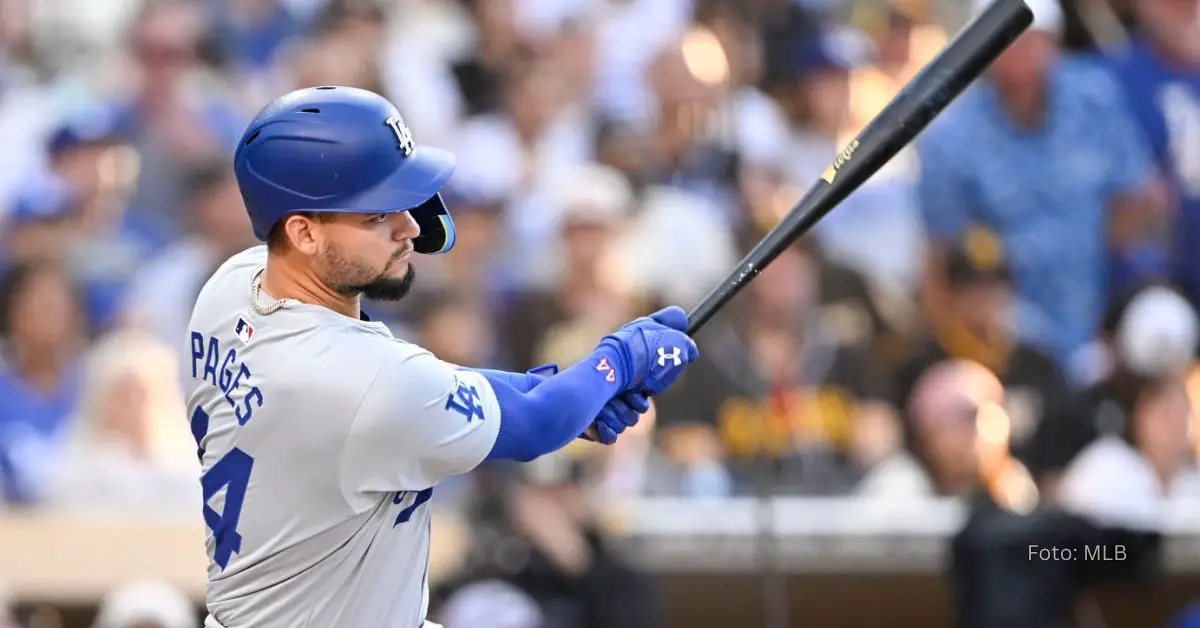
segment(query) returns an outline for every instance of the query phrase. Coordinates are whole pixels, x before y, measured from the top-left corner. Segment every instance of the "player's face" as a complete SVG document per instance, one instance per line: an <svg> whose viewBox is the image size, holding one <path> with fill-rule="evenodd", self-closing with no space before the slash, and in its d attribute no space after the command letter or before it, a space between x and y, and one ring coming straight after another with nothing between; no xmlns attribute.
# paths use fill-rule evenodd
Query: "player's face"
<svg viewBox="0 0 1200 628"><path fill-rule="evenodd" d="M420 232L416 222L407 211L371 215L343 214L323 226L327 237L322 238L318 255L318 270L323 281L334 290L343 295L361 294L369 299L381 301L396 301L406 295L414 280L414 271L409 261L413 251L413 240Z"/></svg>

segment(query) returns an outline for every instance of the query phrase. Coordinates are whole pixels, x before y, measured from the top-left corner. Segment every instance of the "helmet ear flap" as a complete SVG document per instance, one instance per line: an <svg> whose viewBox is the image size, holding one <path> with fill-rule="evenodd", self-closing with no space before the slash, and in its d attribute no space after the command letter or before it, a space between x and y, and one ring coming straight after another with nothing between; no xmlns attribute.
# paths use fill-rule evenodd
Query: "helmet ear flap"
<svg viewBox="0 0 1200 628"><path fill-rule="evenodd" d="M440 254L449 251L454 245L456 238L455 227L440 193L435 195L417 207L409 211L420 228L420 234L413 242L415 252L425 254Z"/></svg>

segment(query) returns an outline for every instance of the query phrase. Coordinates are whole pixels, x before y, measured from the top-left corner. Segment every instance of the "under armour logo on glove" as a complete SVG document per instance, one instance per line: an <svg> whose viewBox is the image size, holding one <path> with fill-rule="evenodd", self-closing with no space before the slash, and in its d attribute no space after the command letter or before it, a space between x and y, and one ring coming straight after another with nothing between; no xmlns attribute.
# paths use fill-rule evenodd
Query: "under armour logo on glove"
<svg viewBox="0 0 1200 628"><path fill-rule="evenodd" d="M605 379L606 381L611 383L616 381L616 371L610 366L607 358L602 357L595 367L597 371L607 372Z"/></svg>
<svg viewBox="0 0 1200 628"><path fill-rule="evenodd" d="M657 364L660 366L666 366L667 360L671 360L673 368L682 365L681 350L679 347L672 347L672 353L668 354L663 346L657 349L658 357Z"/></svg>

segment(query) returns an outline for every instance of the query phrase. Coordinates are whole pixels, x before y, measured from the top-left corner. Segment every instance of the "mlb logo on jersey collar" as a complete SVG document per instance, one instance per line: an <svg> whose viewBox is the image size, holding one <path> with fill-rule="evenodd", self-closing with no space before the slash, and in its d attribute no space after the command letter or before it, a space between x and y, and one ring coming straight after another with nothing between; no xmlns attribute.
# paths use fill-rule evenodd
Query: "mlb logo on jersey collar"
<svg viewBox="0 0 1200 628"><path fill-rule="evenodd" d="M240 340L245 344L249 344L254 333L254 328L243 318L239 316L235 329L235 333Z"/></svg>

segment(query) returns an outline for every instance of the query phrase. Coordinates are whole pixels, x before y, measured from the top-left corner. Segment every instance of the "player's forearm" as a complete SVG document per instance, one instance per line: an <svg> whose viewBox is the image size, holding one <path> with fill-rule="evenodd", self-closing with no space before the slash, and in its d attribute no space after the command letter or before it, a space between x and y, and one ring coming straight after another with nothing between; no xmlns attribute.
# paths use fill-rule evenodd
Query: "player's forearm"
<svg viewBox="0 0 1200 628"><path fill-rule="evenodd" d="M474 371L481 374L493 382L498 379L508 383L512 387L523 393L527 393L551 375L557 372L557 366L551 364L534 368L527 372L510 372L493 369L473 368L464 368L464 370Z"/></svg>
<svg viewBox="0 0 1200 628"><path fill-rule="evenodd" d="M487 460L529 461L562 448L583 433L610 399L620 392L620 378L608 380L613 364L619 364L615 350L602 347L586 359L546 379L530 390L524 391L514 386L508 373L480 371L492 385L500 407L501 421L499 433Z"/></svg>

